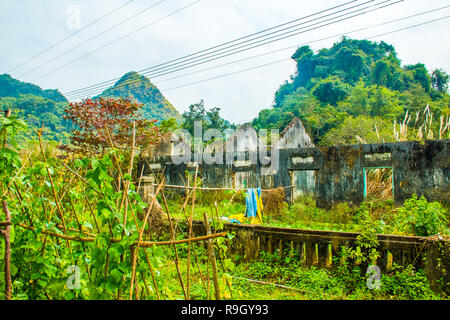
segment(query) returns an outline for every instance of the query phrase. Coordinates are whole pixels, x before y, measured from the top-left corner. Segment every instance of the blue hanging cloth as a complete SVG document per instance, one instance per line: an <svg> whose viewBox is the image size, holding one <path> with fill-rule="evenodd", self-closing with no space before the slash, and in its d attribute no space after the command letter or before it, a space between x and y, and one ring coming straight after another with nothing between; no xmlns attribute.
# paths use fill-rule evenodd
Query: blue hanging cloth
<svg viewBox="0 0 450 320"><path fill-rule="evenodd" d="M247 190L246 199L245 197L246 205L246 210L245 217L256 217L258 208L257 196L257 194L259 199L261 195L261 191L260 187L255 189L251 188Z"/></svg>

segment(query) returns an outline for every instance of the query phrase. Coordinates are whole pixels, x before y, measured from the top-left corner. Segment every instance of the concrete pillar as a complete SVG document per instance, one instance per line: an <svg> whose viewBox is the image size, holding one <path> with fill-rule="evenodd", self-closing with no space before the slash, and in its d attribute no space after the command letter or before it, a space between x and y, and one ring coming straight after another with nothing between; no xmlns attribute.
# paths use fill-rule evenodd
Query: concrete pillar
<svg viewBox="0 0 450 320"><path fill-rule="evenodd" d="M138 180L137 184L139 185L139 194L141 197L142 201L146 202L146 203L150 202L155 191L155 185L154 187L155 180L153 176L143 176Z"/></svg>

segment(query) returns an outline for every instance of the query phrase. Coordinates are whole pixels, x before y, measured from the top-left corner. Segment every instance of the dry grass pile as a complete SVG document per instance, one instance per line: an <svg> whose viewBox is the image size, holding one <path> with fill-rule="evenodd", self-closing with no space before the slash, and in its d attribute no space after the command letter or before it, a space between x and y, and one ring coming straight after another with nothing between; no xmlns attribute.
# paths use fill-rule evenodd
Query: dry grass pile
<svg viewBox="0 0 450 320"><path fill-rule="evenodd" d="M285 192L284 188L280 188L268 190L262 192L262 200L264 208L263 210L263 214L271 216L277 216L282 213L285 206Z"/></svg>
<svg viewBox="0 0 450 320"><path fill-rule="evenodd" d="M379 200L387 200L393 198L392 173L392 169L388 168L382 168L378 169L374 169L367 172L367 197Z"/></svg>

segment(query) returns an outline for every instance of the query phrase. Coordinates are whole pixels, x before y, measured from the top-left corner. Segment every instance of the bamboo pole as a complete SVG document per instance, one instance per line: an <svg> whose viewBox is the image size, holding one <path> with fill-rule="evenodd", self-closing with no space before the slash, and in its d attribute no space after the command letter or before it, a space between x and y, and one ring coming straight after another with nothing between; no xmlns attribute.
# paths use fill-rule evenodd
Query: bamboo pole
<svg viewBox="0 0 450 320"><path fill-rule="evenodd" d="M212 272L213 276L213 281L215 292L215 294L216 300L220 300L221 296L220 287L218 279L217 268L214 249L213 245L212 240L208 240L207 242L208 248L208 255L211 265ZM204 214L204 220L207 236L211 234L211 230L209 224L208 218L206 212Z"/></svg>
<svg viewBox="0 0 450 320"><path fill-rule="evenodd" d="M146 249L148 248L144 248L144 251L147 263L149 266L150 271L154 287L155 287L156 295L157 295L157 299L160 300L159 290L158 287L154 272ZM143 276L143 278L145 282L145 278Z"/></svg>
<svg viewBox="0 0 450 320"><path fill-rule="evenodd" d="M113 155L119 174L119 178L120 178L119 182L121 182L124 186L125 187L126 186L121 169L119 163L118 159L115 152L114 151ZM114 149L114 144L110 135L108 128L105 125L104 129L105 128L111 147ZM134 213L132 206L130 209L137 228L139 232L139 226ZM130 202L128 195L128 192L124 191L125 196L128 202Z"/></svg>
<svg viewBox="0 0 450 320"><path fill-rule="evenodd" d="M161 193L165 207L171 231L171 241L175 240L175 230L173 226L172 218L170 212L164 192L164 187L161 192ZM181 274L179 266L179 259L177 250L176 245L173 245L173 247L175 255L174 260L176 267L178 276L180 283L185 299L187 299L186 291L184 285Z"/></svg>
<svg viewBox="0 0 450 320"><path fill-rule="evenodd" d="M46 166L47 175L48 175L50 181L51 187L56 204L57 209L60 215L61 220L63 225L64 231L67 234L66 226L63 212L61 207L60 200L57 194L52 177L49 170L48 166ZM47 164L47 162L44 151L42 141L41 134L42 136L42 129L38 132L39 144L41 152L44 162L45 163ZM68 240L67 242L69 251L71 252L70 242ZM51 213L48 222L52 221L51 220L52 214Z"/></svg>
<svg viewBox="0 0 450 320"><path fill-rule="evenodd" d="M147 211L146 215L144 219L142 228L138 228L139 232L138 242L137 242L135 254L132 257L132 274L130 288L130 300L132 299L132 295L134 282L134 278L136 274L136 264L139 252L139 248L146 225L150 214L156 201L156 197L159 192L164 181L164 179L163 179L155 192L154 196L150 205Z"/></svg>
<svg viewBox="0 0 450 320"><path fill-rule="evenodd" d="M1 233L5 240L5 250L4 257L5 265L4 269L5 275L5 300L11 300L12 287L11 274L11 252L10 231L11 225L7 224L4 230L0 230ZM2 200L2 204L3 210L5 214L6 222L11 222L11 214L8 208L6 200Z"/></svg>
<svg viewBox="0 0 450 320"><path fill-rule="evenodd" d="M3 198L7 193L10 187L15 181L15 180L19 175L22 170L25 166L28 161L28 159L26 159L23 163L21 167L20 167L15 176L11 179L6 188L4 192L0 198Z"/></svg>
<svg viewBox="0 0 450 320"><path fill-rule="evenodd" d="M192 201L191 209L191 213L188 221L189 225L189 233L188 237L192 239L193 233L193 228L192 224L194 207L195 202L197 174L198 174L198 166L197 164L196 168L194 180L194 185ZM187 295L188 301L190 298L190 261L191 247L191 243L188 243L187 267ZM186 195L188 191L186 188Z"/></svg>
<svg viewBox="0 0 450 320"><path fill-rule="evenodd" d="M186 243L203 241L216 238L218 237L222 237L226 236L227 232L222 232L220 233L215 233L208 236L203 236L192 238L188 238L179 240L161 241L145 241L135 242L131 245L136 245L139 243L139 247L147 248L151 247L155 245L169 245ZM97 237L90 237L70 236L56 233L44 230L41 231L41 233L57 237L66 240L86 242L94 242ZM26 229L34 231L37 230L35 227L32 227L18 223L16 225ZM123 239L117 239L114 238L110 239L111 243L116 243L121 241Z"/></svg>
<svg viewBox="0 0 450 320"><path fill-rule="evenodd" d="M127 174L131 176L132 172L134 156L135 152L135 139L136 133L135 126L135 122L133 122L133 129L132 142L132 146L130 158L130 163ZM123 196L121 207L125 198L125 195L128 194L129 187L130 183L130 181L126 181L124 188L125 188L124 193L124 198ZM125 203L124 217L123 221L124 229L126 226L127 216L128 202Z"/></svg>

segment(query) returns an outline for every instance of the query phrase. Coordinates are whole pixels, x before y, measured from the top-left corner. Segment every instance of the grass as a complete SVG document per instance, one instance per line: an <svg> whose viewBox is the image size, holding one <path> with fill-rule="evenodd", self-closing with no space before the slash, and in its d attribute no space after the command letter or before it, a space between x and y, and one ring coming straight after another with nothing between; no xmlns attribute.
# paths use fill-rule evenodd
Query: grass
<svg viewBox="0 0 450 320"><path fill-rule="evenodd" d="M351 206L347 203L339 203L328 210L317 207L314 199L310 197L298 198L290 207L285 201L281 206L277 204L277 211L265 206L263 212L263 224L269 226L285 227L316 230L357 232L361 232L361 222L368 218L376 224L378 233L404 235L423 235L414 233L414 228L410 228L404 225L405 218L398 213L405 211L402 206L396 206L392 199L384 200L368 199L359 206ZM204 211L211 217L227 217L238 214L244 214L246 208L243 194L235 195L232 201L228 200L233 196L233 192L223 192L218 195L213 192L198 191L197 198L193 214L193 220L203 220ZM442 217L439 228L430 225L430 230L439 230L444 234L449 234L449 209L436 202L428 203L424 200L414 200L413 205L420 203L423 211L422 215L428 216L436 210L440 212L439 216ZM169 208L174 217L184 219L185 214L182 208L184 198L178 193L172 192L167 195ZM191 216L191 205L189 201L186 210L186 216Z"/></svg>
<svg viewBox="0 0 450 320"><path fill-rule="evenodd" d="M395 266L390 274L381 274L381 289L371 291L367 286L365 272L352 264L338 265L330 269L303 266L301 259L293 253L281 253L277 251L273 254L261 252L257 260L249 262L242 261L240 256L224 252L218 255L218 261L233 261L225 268L219 263L219 277L223 297L227 299L252 300L260 299L275 300L376 300L449 299L445 294L434 294L422 270L416 270L411 266L402 269ZM341 203L328 210L317 207L313 198L305 197L297 200L291 207L284 203L280 210L265 216L263 211L264 225L321 230L347 231L358 232L363 230L365 224L370 221L377 233L414 235L410 229L402 229L398 218L405 219L400 213L411 211L407 205L416 207L421 213L438 212L442 218L440 222L443 231L448 234L448 221L443 215L448 216L448 208L436 203L429 203L422 199L413 198L402 206L398 207L390 200L379 201L369 200L356 207ZM216 216L216 212L223 217L245 213L245 202L242 194L235 196L230 203L232 193L228 192L220 195L199 191L193 214L193 219L202 220L204 211L211 217ZM205 289L205 278L208 273L205 249L202 245L195 244L202 278L195 260L191 260L191 299L213 298L214 287L210 281L208 296ZM183 299L172 253L169 248L164 248L161 278L165 296L170 299ZM182 209L183 197L176 193L166 193L170 211L175 217L184 219L185 215ZM178 247L182 277L186 280L187 249L183 244ZM190 201L186 208L186 215L191 215ZM231 293L225 280L231 281Z"/></svg>
<svg viewBox="0 0 450 320"><path fill-rule="evenodd" d="M242 300L410 300L449 299L443 294L437 294L433 293L422 271L417 271L411 266L404 269L396 269L390 274L382 274L380 290L370 290L366 284L367 279L363 272L356 267L328 269L319 269L315 267L304 267L298 256L278 253L269 254L263 252L256 261L244 262L237 257L233 257L235 263L224 271L219 265L219 279L223 299ZM160 275L160 287L163 292L163 297L173 299L184 299L181 291L171 250L166 248L164 254L165 258L163 262L165 266ZM191 265L191 286L190 291L191 299L203 300L208 298L205 288L208 271L206 265L206 250L200 245L196 245L195 249L200 261L200 268L203 278L199 274L195 260ZM183 246L179 246L180 261L182 278L186 281L186 258L182 252L188 250ZM209 286L209 298L214 299L214 288L211 280ZM231 293L226 284L225 279L231 280ZM264 283L257 283L251 280L259 281Z"/></svg>

